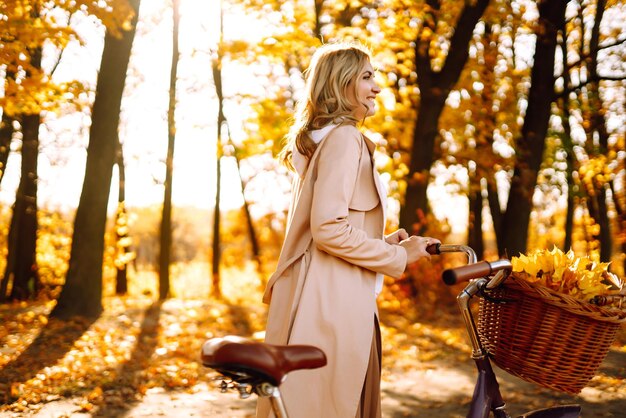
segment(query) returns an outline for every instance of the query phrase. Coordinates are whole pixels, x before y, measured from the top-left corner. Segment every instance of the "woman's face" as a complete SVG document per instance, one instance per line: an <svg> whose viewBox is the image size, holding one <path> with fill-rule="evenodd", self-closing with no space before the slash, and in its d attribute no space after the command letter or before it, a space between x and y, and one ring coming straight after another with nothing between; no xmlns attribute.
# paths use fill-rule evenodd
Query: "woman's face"
<svg viewBox="0 0 626 418"><path fill-rule="evenodd" d="M375 80L375 72L370 62L366 62L364 66L358 74L356 79L356 83L351 83L348 87L348 98L357 105L354 114L356 119L361 120L368 116L374 115L376 111L376 107L375 101L377 94L381 91Z"/></svg>

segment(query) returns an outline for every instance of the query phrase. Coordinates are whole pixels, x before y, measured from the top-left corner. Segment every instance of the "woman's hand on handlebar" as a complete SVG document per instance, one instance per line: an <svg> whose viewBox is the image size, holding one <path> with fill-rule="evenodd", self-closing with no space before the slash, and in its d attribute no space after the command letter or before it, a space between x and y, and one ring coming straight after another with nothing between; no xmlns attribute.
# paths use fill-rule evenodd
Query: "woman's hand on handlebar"
<svg viewBox="0 0 626 418"><path fill-rule="evenodd" d="M441 243L439 239L428 237L415 236L411 236L408 238L403 240L398 244L406 250L407 254L407 266L414 263L420 259L424 257L430 258L430 253L426 249L428 246Z"/></svg>
<svg viewBox="0 0 626 418"><path fill-rule="evenodd" d="M385 240L388 244L397 245L402 241L409 238L409 234L407 233L405 229L401 228L386 236Z"/></svg>

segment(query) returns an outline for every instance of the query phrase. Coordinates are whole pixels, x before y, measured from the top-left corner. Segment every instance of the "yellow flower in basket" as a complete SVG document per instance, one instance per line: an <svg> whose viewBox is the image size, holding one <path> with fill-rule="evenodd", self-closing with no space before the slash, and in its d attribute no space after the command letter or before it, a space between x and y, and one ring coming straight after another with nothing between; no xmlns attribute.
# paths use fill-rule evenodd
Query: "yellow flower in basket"
<svg viewBox="0 0 626 418"><path fill-rule="evenodd" d="M527 254L522 254L518 257L511 257L513 275L532 283L537 283L559 292L584 300L590 300L597 296L601 296L621 293L626 290L624 282L614 274L608 271L609 263L597 263L586 257L576 257L572 250L564 253L555 246L552 250L535 250Z"/></svg>

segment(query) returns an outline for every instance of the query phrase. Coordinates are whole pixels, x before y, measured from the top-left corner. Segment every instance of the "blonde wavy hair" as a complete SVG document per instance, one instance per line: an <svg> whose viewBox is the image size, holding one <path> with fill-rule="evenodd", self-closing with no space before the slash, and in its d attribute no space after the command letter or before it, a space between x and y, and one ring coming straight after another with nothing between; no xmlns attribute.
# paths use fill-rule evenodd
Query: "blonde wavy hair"
<svg viewBox="0 0 626 418"><path fill-rule="evenodd" d="M329 43L318 48L314 54L308 68L305 72L305 94L296 104L294 122L286 136L286 143L278 156L279 161L289 168L293 170L292 159L292 153L294 145L300 153L310 159L318 145L308 136L307 131L321 128L332 123L355 123L359 122L354 116L354 111L360 104L351 102L348 97L348 89L352 88L356 98L356 80L361 70L370 59L371 53L369 49L360 43Z"/></svg>

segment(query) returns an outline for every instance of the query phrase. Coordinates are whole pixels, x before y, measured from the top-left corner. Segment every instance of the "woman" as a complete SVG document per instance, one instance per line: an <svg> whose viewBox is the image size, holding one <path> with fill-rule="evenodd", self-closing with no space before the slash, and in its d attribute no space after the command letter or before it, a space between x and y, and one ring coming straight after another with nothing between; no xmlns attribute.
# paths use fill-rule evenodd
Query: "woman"
<svg viewBox="0 0 626 418"><path fill-rule="evenodd" d="M375 99L380 90L375 80L368 50L359 44L326 44L316 51L306 75L305 96L298 102L295 121L280 157L285 164L296 172L285 239L276 271L269 280L263 300L269 304L265 341L272 344L305 344L317 346L325 352L328 360L327 366L319 369L291 372L280 387L290 418L325 418L380 417L380 390L381 346L376 297L381 290L383 275L399 278L409 264L429 255L424 248L439 240L409 235L402 229L384 237L386 196L372 160L375 144L359 132L356 125L375 113ZM270 408L267 398L259 398L257 417L268 417Z"/></svg>

